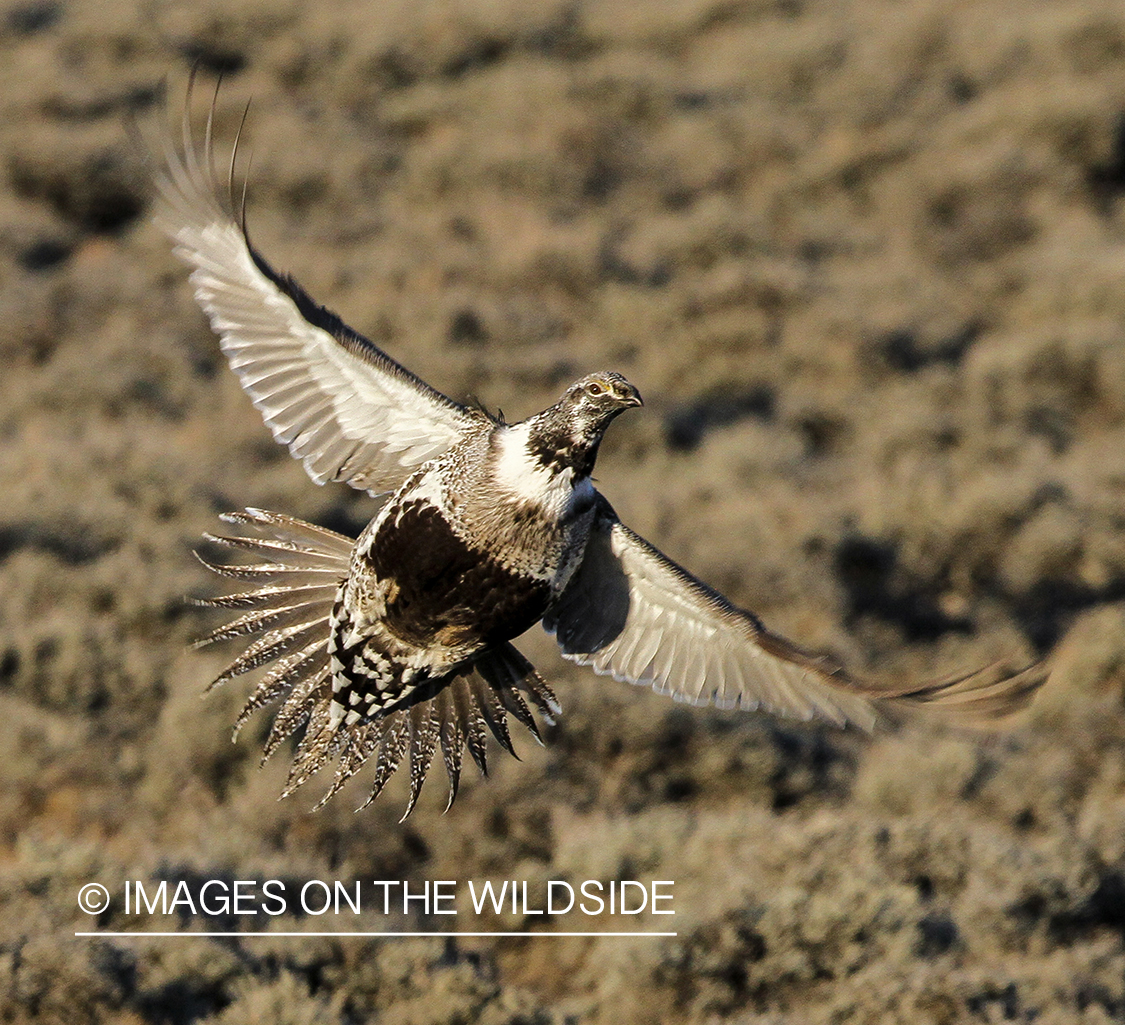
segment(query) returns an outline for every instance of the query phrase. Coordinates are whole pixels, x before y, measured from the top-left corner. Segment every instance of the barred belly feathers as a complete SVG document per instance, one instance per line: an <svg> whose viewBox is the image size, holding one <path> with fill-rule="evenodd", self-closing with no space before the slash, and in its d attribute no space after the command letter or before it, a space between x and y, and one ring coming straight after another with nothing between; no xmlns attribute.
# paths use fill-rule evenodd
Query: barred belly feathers
<svg viewBox="0 0 1125 1025"><path fill-rule="evenodd" d="M553 723L561 708L551 688L510 641L538 622L555 636L564 657L619 680L648 685L683 702L756 710L871 729L885 712L916 710L957 722L997 722L1026 704L1045 675L1041 665L1013 673L1000 664L937 682L893 686L852 676L828 656L810 654L767 631L760 621L696 579L622 524L590 480L601 439L616 415L642 404L638 390L617 372L594 372L571 385L553 406L514 425L438 393L309 297L291 278L276 273L251 243L233 188L235 156L226 183L215 180L211 114L198 142L191 129L190 89L180 142L165 138L154 161L158 222L191 270L190 281L235 374L278 442L285 444L317 483L342 482L372 494L373 519L356 540L278 513L249 509L222 517L235 530L209 539L232 557L203 565L242 585L233 593L202 602L237 616L198 643L245 638L251 642L212 685L262 671L235 727L236 734L256 710L280 701L265 748L267 757L291 736L299 736L285 794L332 761L336 771L321 804L366 764L374 762L370 802L404 761L409 771L408 815L439 750L448 778L447 808L457 794L464 750L485 772L489 734L512 754L509 715L539 739L538 719Z"/></svg>

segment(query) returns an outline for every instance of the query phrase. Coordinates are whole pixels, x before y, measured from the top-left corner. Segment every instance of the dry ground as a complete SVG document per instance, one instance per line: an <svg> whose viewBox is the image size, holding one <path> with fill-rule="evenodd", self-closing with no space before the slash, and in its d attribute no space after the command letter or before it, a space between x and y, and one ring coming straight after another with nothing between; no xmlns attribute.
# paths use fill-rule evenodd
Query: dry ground
<svg viewBox="0 0 1125 1025"><path fill-rule="evenodd" d="M1125 1021L1125 345L1125 12L1119 0L403 0L339 3L22 0L0 8L0 789L0 1021L155 1023L469 1022L1061 1023ZM270 438L227 370L164 240L147 220L150 189L122 122L156 122L165 79L176 111L191 62L226 72L218 129L228 139L251 96L251 226L268 257L438 387L522 416L547 404L574 375L604 366L625 372L649 403L615 425L599 468L605 491L628 522L784 633L888 676L941 674L1011 653L1029 658L1058 646L1056 674L1018 731L985 739L925 728L873 738L679 706L572 670L538 637L527 643L566 705L550 745L468 780L448 816L433 781L409 823L397 826L403 783L359 816L360 784L311 817L314 792L277 804L285 760L257 769L258 735L228 740L241 689L198 698L227 653L187 654L186 643L212 622L181 599L212 588L190 551L219 511L253 504L357 531L368 516L365 496L315 486ZM73 939L83 881L267 878L675 879L676 939L97 941ZM95 923L103 929L149 926L116 909Z"/></svg>

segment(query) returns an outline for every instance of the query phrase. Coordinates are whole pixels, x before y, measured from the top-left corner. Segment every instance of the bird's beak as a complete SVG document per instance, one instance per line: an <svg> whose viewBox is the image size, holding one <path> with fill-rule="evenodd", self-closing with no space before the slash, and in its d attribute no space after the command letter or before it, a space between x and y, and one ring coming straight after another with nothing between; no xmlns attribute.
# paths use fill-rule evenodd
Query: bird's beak
<svg viewBox="0 0 1125 1025"><path fill-rule="evenodd" d="M639 407L644 405L643 400L638 390L629 383L620 396L620 401L624 407Z"/></svg>

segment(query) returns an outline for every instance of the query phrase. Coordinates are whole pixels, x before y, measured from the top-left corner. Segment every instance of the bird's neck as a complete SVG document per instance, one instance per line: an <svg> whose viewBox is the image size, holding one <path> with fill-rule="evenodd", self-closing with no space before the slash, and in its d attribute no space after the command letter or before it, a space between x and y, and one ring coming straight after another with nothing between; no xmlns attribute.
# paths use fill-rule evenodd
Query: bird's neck
<svg viewBox="0 0 1125 1025"><path fill-rule="evenodd" d="M545 510L559 511L568 504L574 490L588 480L596 457L598 443L580 445L565 431L545 425L534 418L519 424L502 427L493 434L492 445L493 474L496 485L509 495Z"/></svg>
<svg viewBox="0 0 1125 1025"><path fill-rule="evenodd" d="M603 432L584 429L560 409L553 408L528 421L527 448L532 458L547 470L557 473L569 471L575 480L589 477L594 468Z"/></svg>

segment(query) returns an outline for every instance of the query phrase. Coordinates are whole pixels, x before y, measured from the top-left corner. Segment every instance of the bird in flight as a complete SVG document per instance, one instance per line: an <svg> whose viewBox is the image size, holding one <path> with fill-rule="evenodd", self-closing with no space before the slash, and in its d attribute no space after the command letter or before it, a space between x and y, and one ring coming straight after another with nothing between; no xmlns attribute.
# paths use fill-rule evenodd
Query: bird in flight
<svg viewBox="0 0 1125 1025"><path fill-rule="evenodd" d="M356 540L276 512L248 509L222 517L238 530L206 539L239 555L227 562L200 561L217 574L243 582L241 590L202 602L236 615L198 643L249 637L250 644L215 680L213 686L265 668L235 725L235 735L257 709L280 700L264 756L303 727L284 794L289 794L332 759L336 772L322 804L373 759L372 801L403 761L409 770L408 816L439 748L448 777L448 807L456 796L465 748L484 773L488 733L512 754L509 715L540 739L537 718L552 723L561 710L553 691L511 640L538 623L555 636L564 657L618 680L644 685L691 704L764 711L872 729L883 710L926 708L957 722L995 722L1025 705L1044 678L1038 665L1015 673L1000 665L922 685L890 686L853 676L829 656L809 653L767 630L756 616L702 583L624 525L591 481L599 444L615 417L643 404L638 390L617 372L597 371L577 380L551 407L514 424L436 391L311 298L291 277L276 272L251 242L245 223L245 198L234 199L236 137L225 183L214 172L212 103L201 142L192 136L190 87L180 142L166 136L155 172L158 223L189 267L194 293L236 375L277 441L285 444L316 483L341 482L375 496L374 516Z"/></svg>

